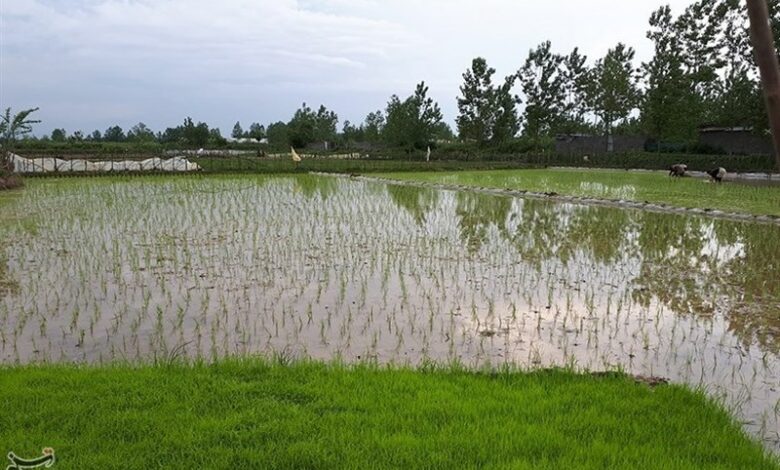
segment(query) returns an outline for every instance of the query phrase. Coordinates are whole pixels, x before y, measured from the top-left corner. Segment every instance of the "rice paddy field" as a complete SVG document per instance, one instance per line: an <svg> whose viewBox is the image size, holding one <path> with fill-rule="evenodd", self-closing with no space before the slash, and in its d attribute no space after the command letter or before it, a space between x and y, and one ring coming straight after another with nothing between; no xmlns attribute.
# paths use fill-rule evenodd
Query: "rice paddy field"
<svg viewBox="0 0 780 470"><path fill-rule="evenodd" d="M556 193L562 195L666 204L678 207L711 209L729 212L748 213L758 215L780 216L780 188L775 181L773 185L756 180L751 184L738 184L731 182L712 184L704 178L669 178L666 172L599 169L551 168L475 171L411 172L384 173L377 176L399 180L520 190L543 193Z"/></svg>
<svg viewBox="0 0 780 470"><path fill-rule="evenodd" d="M668 378L671 382L699 389L728 408L748 433L770 450L780 451L780 225L729 221L708 217L603 207L304 174L291 176L219 176L60 178L28 180L26 189L0 196L2 214L0 258L0 363L11 367L42 363L89 364L171 362L179 358L210 361L255 355L405 366L454 363L469 370L510 366L536 370L555 367L594 371L621 370L633 375Z"/></svg>

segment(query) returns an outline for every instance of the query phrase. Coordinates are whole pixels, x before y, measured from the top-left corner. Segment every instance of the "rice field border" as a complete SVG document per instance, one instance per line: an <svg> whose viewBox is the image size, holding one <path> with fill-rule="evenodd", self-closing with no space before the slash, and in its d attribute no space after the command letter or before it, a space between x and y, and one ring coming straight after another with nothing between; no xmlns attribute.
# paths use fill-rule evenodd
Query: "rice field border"
<svg viewBox="0 0 780 470"><path fill-rule="evenodd" d="M567 196L552 192L538 192L526 190L492 188L488 187L419 181L403 180L381 177L320 172L309 172L313 175L355 179L355 180L402 186L408 186L432 189L458 191L469 191L484 194L542 200L593 206L643 210L657 213L699 216L725 220L776 225L780 226L780 216L768 215L760 215L738 212L728 212L715 209L681 207L668 204L632 201L628 200L577 196Z"/></svg>

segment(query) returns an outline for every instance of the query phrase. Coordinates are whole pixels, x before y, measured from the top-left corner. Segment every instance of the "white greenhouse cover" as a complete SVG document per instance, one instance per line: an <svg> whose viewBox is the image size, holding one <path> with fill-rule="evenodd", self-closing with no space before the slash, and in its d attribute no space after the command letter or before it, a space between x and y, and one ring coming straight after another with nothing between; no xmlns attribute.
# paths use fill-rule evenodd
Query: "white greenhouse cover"
<svg viewBox="0 0 780 470"><path fill-rule="evenodd" d="M11 161L14 166L14 170L19 173L73 172L107 172L140 171L188 172L201 170L200 166L182 157L174 157L169 159L153 158L137 161L93 161L76 159L72 160L66 160L54 158L43 158L27 159L11 153Z"/></svg>

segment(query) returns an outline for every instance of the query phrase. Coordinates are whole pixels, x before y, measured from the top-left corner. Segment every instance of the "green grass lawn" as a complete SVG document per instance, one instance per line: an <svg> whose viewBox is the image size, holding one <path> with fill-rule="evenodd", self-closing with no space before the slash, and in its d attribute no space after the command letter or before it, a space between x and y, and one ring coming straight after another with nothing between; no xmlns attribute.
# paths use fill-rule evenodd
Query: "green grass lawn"
<svg viewBox="0 0 780 470"><path fill-rule="evenodd" d="M76 367L64 365L0 367L0 450L29 458L40 455L42 447L53 447L58 460L54 468L421 468L685 469L690 468L779 469L777 460L767 455L759 444L748 439L725 411L699 393L676 386L649 387L622 376L577 375L564 371L473 373L460 370L394 370L365 366L351 368L313 364L273 365L257 360L236 360L210 365Z"/></svg>
<svg viewBox="0 0 780 470"><path fill-rule="evenodd" d="M622 199L642 202L663 203L680 207L717 209L730 212L741 212L762 215L780 215L780 186L763 187L732 183L712 184L703 179L691 178L669 178L665 172L628 172L620 170L556 169L521 169L513 170L447 172L386 173L377 176L403 180L411 180L483 187L513 189L537 192L554 192L562 195L595 197L609 199Z"/></svg>

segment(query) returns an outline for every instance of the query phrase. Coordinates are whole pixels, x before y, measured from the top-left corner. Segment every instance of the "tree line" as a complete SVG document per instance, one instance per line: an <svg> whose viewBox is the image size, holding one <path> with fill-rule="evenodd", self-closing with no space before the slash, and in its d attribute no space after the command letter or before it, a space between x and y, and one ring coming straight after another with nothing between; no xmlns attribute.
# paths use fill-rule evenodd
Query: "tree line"
<svg viewBox="0 0 780 470"><path fill-rule="evenodd" d="M602 56L591 60L577 48L567 52L557 51L549 40L532 48L514 73L500 78L483 57L476 57L462 76L455 133L444 121L439 105L429 97L429 87L422 81L408 97L391 96L384 110L371 111L359 125L345 120L340 131L338 115L321 104L316 110L304 103L289 120L267 124L252 123L246 131L238 121L230 133L232 138L266 139L272 148L302 147L323 141L342 146L364 143L419 150L435 142L456 140L486 147L500 145L520 139L537 148L549 145L555 135L578 133L603 135L624 134L645 135L660 145L693 143L701 126L748 127L761 134L769 128L750 40L745 4L737 0L698 0L675 17L668 5L660 7L650 15L647 37L654 45L654 55L647 61L636 65L634 48L619 42ZM53 141L156 142L200 146L228 144L218 128L187 118L181 125L155 133L141 122L125 133L119 125L87 135L77 131L68 137L64 129L55 129L48 138ZM769 0L776 46L780 46L780 0Z"/></svg>

